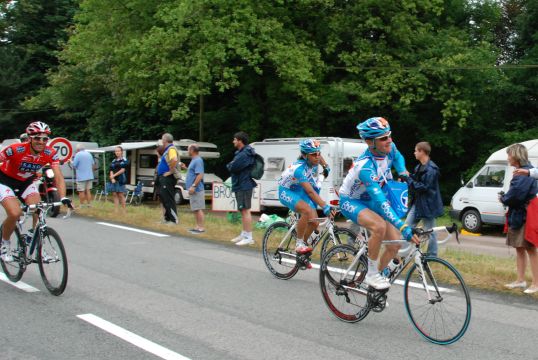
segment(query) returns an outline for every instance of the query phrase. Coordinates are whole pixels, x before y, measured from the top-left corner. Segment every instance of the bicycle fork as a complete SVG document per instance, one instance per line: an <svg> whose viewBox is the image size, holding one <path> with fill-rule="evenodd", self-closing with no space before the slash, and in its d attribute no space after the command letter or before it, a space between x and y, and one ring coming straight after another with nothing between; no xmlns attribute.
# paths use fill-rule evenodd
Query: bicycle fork
<svg viewBox="0 0 538 360"><path fill-rule="evenodd" d="M442 297L437 284L429 266L425 269L422 259L422 255L419 251L415 255L415 263L417 267L420 279L422 280L422 284L427 295L428 302L431 304L442 301ZM431 279L432 285L428 284L426 274ZM436 294L435 299L430 292L434 290Z"/></svg>

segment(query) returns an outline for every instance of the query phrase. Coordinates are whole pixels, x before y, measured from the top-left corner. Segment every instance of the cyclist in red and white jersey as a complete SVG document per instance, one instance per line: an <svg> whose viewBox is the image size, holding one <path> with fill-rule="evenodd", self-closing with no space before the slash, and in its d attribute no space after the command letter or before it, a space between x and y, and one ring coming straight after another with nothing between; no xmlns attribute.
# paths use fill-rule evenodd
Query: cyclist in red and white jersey
<svg viewBox="0 0 538 360"><path fill-rule="evenodd" d="M1 259L5 262L12 262L13 258L10 249L10 238L22 213L18 198L29 205L38 203L40 199L38 188L34 181L37 173L45 164L50 164L54 174L59 194L62 198L62 204L71 207L71 200L65 197L66 191L64 179L59 167L59 161L55 150L46 145L51 131L47 124L37 121L30 124L26 130L29 140L23 143L13 144L3 149L0 153L0 202L6 212L7 217L2 226L2 242L0 248Z"/></svg>

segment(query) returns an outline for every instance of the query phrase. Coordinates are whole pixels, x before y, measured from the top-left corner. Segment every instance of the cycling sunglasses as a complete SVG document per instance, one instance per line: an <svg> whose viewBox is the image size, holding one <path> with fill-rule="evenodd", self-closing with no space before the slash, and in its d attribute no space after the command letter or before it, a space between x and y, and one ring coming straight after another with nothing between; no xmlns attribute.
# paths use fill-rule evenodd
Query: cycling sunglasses
<svg viewBox="0 0 538 360"><path fill-rule="evenodd" d="M49 139L49 137L47 136L31 136L32 139L43 142L47 142Z"/></svg>
<svg viewBox="0 0 538 360"><path fill-rule="evenodd" d="M314 153L310 153L307 155L311 155L316 157L321 156L321 153L319 152L312 152Z"/></svg>
<svg viewBox="0 0 538 360"><path fill-rule="evenodd" d="M386 141L390 138L391 138L391 134L389 131L389 134L381 137L375 138L375 140Z"/></svg>

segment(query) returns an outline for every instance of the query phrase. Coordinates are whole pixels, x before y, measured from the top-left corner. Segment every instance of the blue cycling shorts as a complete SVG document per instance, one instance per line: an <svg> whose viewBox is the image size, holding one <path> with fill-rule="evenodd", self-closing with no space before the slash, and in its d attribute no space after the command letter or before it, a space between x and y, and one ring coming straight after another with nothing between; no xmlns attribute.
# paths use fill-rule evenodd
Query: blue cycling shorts
<svg viewBox="0 0 538 360"><path fill-rule="evenodd" d="M296 211L295 207L300 200L305 201L311 208L315 209L318 207L315 203L308 195L302 187L295 190L291 190L291 189L280 186L279 189L279 198L280 202L291 210Z"/></svg>
<svg viewBox="0 0 538 360"><path fill-rule="evenodd" d="M341 194L339 202L340 206L341 213L348 219L356 223L360 212L365 209L369 209L373 211L382 217L384 217L384 215L375 209L372 201L368 201L352 198L346 196Z"/></svg>

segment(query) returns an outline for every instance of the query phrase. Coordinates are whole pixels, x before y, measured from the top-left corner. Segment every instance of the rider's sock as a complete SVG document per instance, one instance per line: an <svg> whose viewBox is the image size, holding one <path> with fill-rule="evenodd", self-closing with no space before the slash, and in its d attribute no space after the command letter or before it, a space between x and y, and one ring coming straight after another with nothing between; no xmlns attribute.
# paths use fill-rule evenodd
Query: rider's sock
<svg viewBox="0 0 538 360"><path fill-rule="evenodd" d="M304 246L305 244L303 239L301 238L302 239L298 239L300 238L296 239L296 247L301 246L299 245L303 245Z"/></svg>
<svg viewBox="0 0 538 360"><path fill-rule="evenodd" d="M379 272L378 267L378 262L377 260L373 260L369 258L368 259L368 273L370 274L374 274L378 272Z"/></svg>

